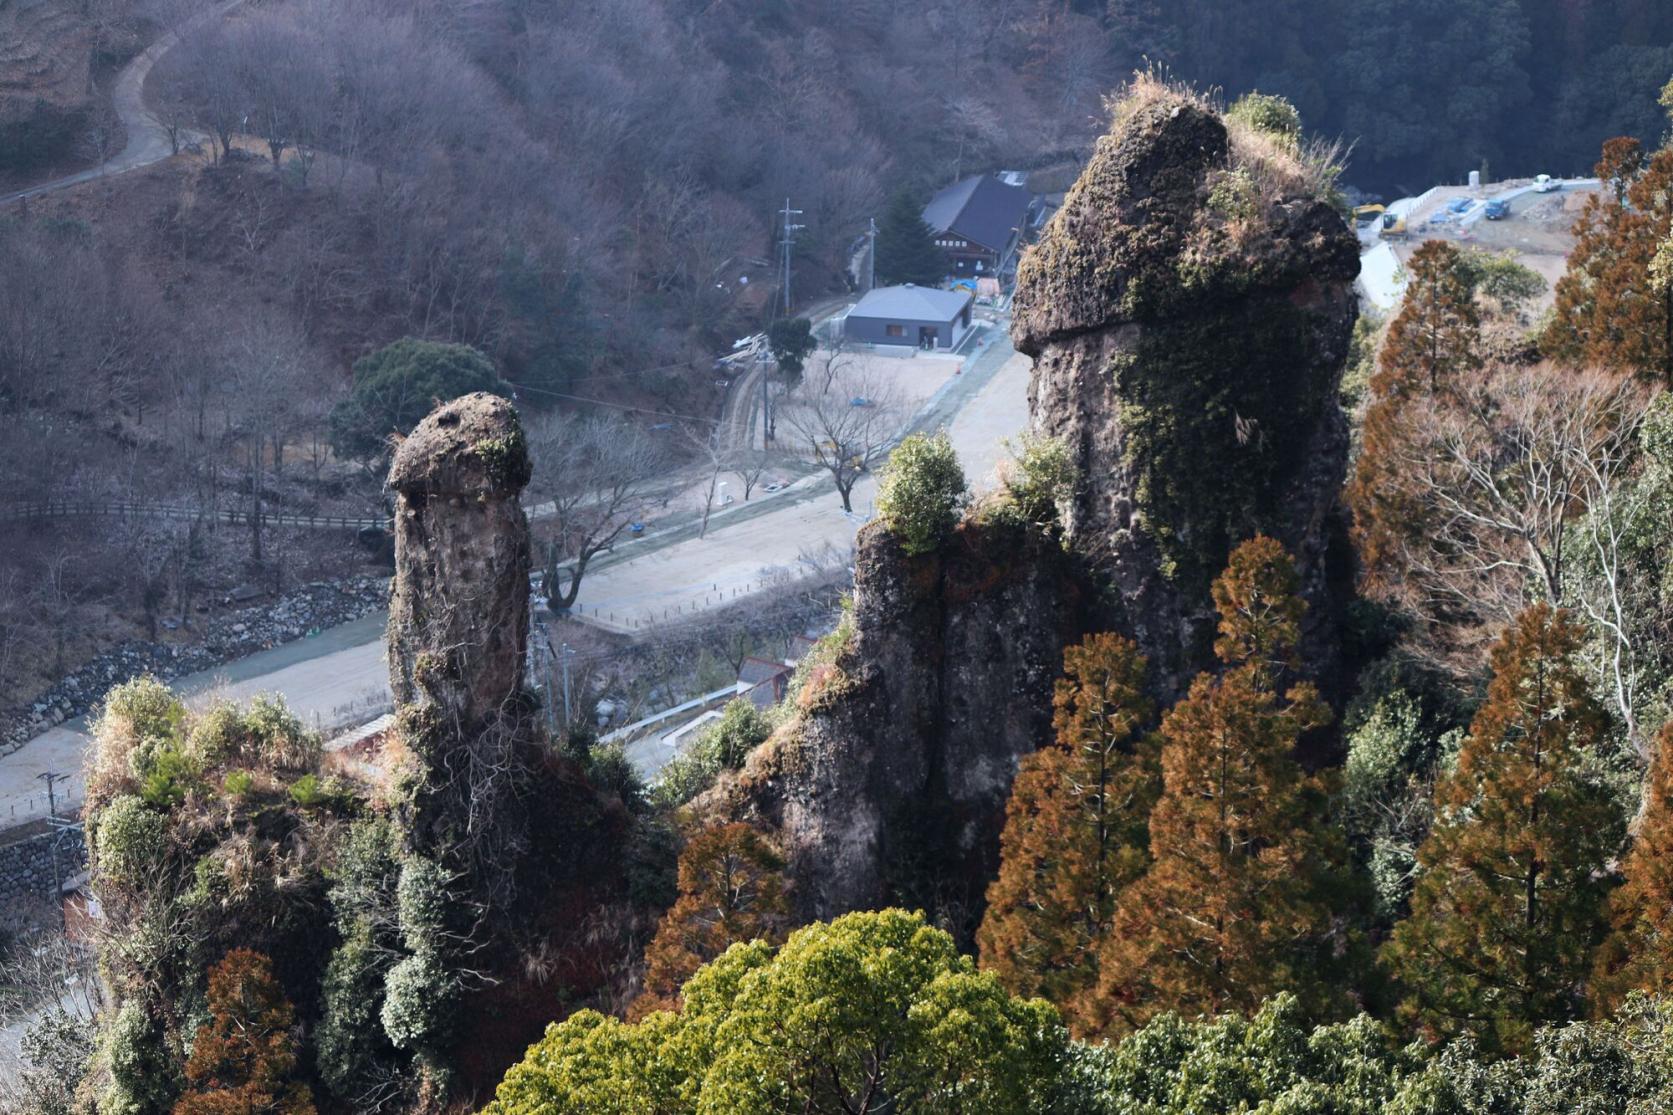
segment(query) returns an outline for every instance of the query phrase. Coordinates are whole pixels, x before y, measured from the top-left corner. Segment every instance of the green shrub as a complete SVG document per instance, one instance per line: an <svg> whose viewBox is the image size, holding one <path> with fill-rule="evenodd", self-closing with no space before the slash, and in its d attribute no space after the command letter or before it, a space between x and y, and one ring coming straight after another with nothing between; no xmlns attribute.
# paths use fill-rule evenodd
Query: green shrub
<svg viewBox="0 0 1673 1115"><path fill-rule="evenodd" d="M1478 293L1492 302L1504 313L1517 313L1546 292L1549 284L1540 273L1517 261L1513 251L1493 252L1473 248L1459 253L1457 265L1473 293Z"/></svg>
<svg viewBox="0 0 1673 1115"><path fill-rule="evenodd" d="M892 453L885 468L877 499L878 516L901 540L906 553L916 555L935 551L954 529L967 498L967 483L948 435L943 430L930 438L918 433L906 437Z"/></svg>
<svg viewBox="0 0 1673 1115"><path fill-rule="evenodd" d="M352 823L338 847L337 862L332 870L329 897L340 932L347 936L361 923L383 924L389 922L397 908L396 892L400 873L399 834L387 818L374 816Z"/></svg>
<svg viewBox="0 0 1673 1115"><path fill-rule="evenodd" d="M321 1019L315 1034L316 1063L322 1079L339 1098L356 1099L387 1073L379 1072L392 1061L395 1053L379 1019L384 1000L384 988L390 967L390 952L377 947L369 927L363 926L333 952L326 968L321 995Z"/></svg>
<svg viewBox="0 0 1673 1115"><path fill-rule="evenodd" d="M699 745L712 752L720 765L730 769L738 769L752 750L767 739L771 732L771 726L766 716L748 699L740 697L728 703L718 721L705 732Z"/></svg>
<svg viewBox="0 0 1673 1115"><path fill-rule="evenodd" d="M405 958L390 969L384 983L384 1001L378 1014L384 1030L396 1047L422 1053L433 1053L445 1045L452 1030L459 993L457 979L436 954L426 951Z"/></svg>
<svg viewBox="0 0 1673 1115"><path fill-rule="evenodd" d="M615 793L630 810L637 811L645 802L645 786L622 745L618 743L595 747L589 751L585 768L589 783L596 789L606 793Z"/></svg>
<svg viewBox="0 0 1673 1115"><path fill-rule="evenodd" d="M413 855L406 858L402 863L396 890L396 897L400 923L407 947L415 951L439 951L456 921L459 912L457 899L452 891L453 878L443 866L425 857Z"/></svg>
<svg viewBox="0 0 1673 1115"><path fill-rule="evenodd" d="M146 763L142 765L140 795L148 804L161 809L171 809L179 805L189 793L201 785L200 771L196 762L176 745L170 745L150 752Z"/></svg>
<svg viewBox="0 0 1673 1115"><path fill-rule="evenodd" d="M166 830L164 819L139 798L131 795L123 795L114 799L95 815L93 830L97 869L102 877L119 885L134 886L152 878L166 848Z"/></svg>
<svg viewBox="0 0 1673 1115"><path fill-rule="evenodd" d="M275 770L310 771L318 765L323 743L318 734L308 730L279 695L260 694L252 699L242 718L248 744L255 752L253 757Z"/></svg>
<svg viewBox="0 0 1673 1115"><path fill-rule="evenodd" d="M104 704L104 715L126 722L135 738L168 741L176 738L185 719L186 711L183 704L169 687L151 675L144 675L116 686L107 693Z"/></svg>
<svg viewBox="0 0 1673 1115"><path fill-rule="evenodd" d="M6 1109L16 1115L79 1115L76 1091L95 1049L96 1026L94 1022L55 1004L42 1011L23 1033L19 1045L21 1063L12 1065L12 1101L17 1105Z"/></svg>
<svg viewBox="0 0 1673 1115"><path fill-rule="evenodd" d="M1058 522L1060 505L1072 499L1080 481L1079 470L1069 445L1064 439L1025 433L1017 443L1007 441L1006 446L1014 458L1002 470L1003 505L1013 511L1029 524L1045 528Z"/></svg>
<svg viewBox="0 0 1673 1115"><path fill-rule="evenodd" d="M304 775L291 785L288 792L290 798L298 807L311 808L320 805L327 797L322 789L317 775L310 773Z"/></svg>
<svg viewBox="0 0 1673 1115"><path fill-rule="evenodd" d="M1260 204L1259 188L1251 172L1246 167L1222 172L1216 179L1209 192L1208 207L1216 214L1229 220L1245 220L1255 216Z"/></svg>
<svg viewBox="0 0 1673 1115"><path fill-rule="evenodd" d="M194 718L187 739L187 751L207 768L243 757L246 734L242 715L235 705L228 703L219 703Z"/></svg>
<svg viewBox="0 0 1673 1115"><path fill-rule="evenodd" d="M101 1115L159 1115L170 1110L182 1084L175 1065L167 1053L161 1025L154 1020L139 1001L130 998L111 1016L99 1044L99 1056L109 1074L109 1085L101 1096L98 1108Z"/></svg>
<svg viewBox="0 0 1673 1115"><path fill-rule="evenodd" d="M671 760L661 769L649 791L648 798L653 808L660 811L673 810L685 805L711 786L719 775L721 769L712 754L693 748Z"/></svg>
<svg viewBox="0 0 1673 1115"><path fill-rule="evenodd" d="M746 699L737 697L726 706L719 720L704 730L688 748L663 768L650 795L651 804L660 809L673 809L686 804L713 784L722 771L739 769L750 752L768 738L772 730L771 720Z"/></svg>
<svg viewBox="0 0 1673 1115"><path fill-rule="evenodd" d="M254 777L250 772L242 770L236 770L227 773L223 780L223 790L228 795L237 798L243 798L251 792L254 782Z"/></svg>
<svg viewBox="0 0 1673 1115"><path fill-rule="evenodd" d="M1302 133L1302 121L1298 109L1284 97L1256 92L1251 92L1238 99L1225 113L1228 123L1244 124L1257 131L1276 137L1293 145L1299 145Z"/></svg>

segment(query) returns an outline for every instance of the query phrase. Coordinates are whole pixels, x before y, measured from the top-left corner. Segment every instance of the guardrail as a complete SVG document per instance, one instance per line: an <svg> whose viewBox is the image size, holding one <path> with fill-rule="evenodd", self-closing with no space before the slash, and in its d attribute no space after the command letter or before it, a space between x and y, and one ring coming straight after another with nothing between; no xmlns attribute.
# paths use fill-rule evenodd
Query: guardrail
<svg viewBox="0 0 1673 1115"><path fill-rule="evenodd" d="M92 501L46 500L13 503L0 505L0 522L66 518L112 517L142 519L212 522L231 525L248 525L251 516L247 509L227 507L215 509L121 500ZM388 529L391 521L385 518L339 516L263 511L260 518L263 524L332 530Z"/></svg>

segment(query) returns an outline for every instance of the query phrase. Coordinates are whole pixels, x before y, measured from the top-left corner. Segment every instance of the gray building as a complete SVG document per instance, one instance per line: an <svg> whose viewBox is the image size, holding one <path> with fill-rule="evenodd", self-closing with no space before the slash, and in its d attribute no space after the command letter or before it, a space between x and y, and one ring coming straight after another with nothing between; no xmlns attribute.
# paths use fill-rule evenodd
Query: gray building
<svg viewBox="0 0 1673 1115"><path fill-rule="evenodd" d="M946 290L907 284L875 289L864 296L847 314L843 326L844 337L855 342L882 345L902 345L928 349L951 349L961 342L971 326L972 293L965 290Z"/></svg>

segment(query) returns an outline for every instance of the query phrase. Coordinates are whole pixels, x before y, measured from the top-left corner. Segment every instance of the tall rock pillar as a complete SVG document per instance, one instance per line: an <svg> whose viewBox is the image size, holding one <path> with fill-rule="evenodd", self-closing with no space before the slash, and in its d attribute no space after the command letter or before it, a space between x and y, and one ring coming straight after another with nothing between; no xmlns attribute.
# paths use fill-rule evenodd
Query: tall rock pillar
<svg viewBox="0 0 1673 1115"><path fill-rule="evenodd" d="M1029 400L1034 430L1068 442L1085 480L1066 513L1070 542L1106 584L1112 624L1132 634L1154 666L1159 697L1178 697L1197 670L1210 666L1215 618L1208 587L1238 542L1260 531L1279 538L1297 558L1310 608L1303 652L1316 675L1329 674L1337 654L1325 556L1348 450L1347 426L1336 396L1356 317L1357 240L1292 146L1276 137L1242 134L1192 97L1165 93L1131 100L1019 271L1012 332L1017 347L1036 358Z"/></svg>
<svg viewBox="0 0 1673 1115"><path fill-rule="evenodd" d="M520 701L529 619L529 527L518 498L531 473L519 417L509 401L478 392L449 402L430 414L398 447L387 482L395 496L395 571L387 638L390 679L398 711L397 732L410 757L401 777L410 791L413 846L433 856L478 837L494 794L491 784L515 764L514 745L524 715Z"/></svg>

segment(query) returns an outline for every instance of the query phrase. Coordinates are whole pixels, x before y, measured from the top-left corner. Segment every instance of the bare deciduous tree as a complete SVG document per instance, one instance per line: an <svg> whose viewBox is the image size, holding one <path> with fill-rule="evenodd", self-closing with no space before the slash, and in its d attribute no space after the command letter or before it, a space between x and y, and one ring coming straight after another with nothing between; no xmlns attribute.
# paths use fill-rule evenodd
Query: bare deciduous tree
<svg viewBox="0 0 1673 1115"><path fill-rule="evenodd" d="M1619 600L1611 602L1612 573L1577 598L1571 568L1575 544L1598 548L1599 565L1618 571L1620 542L1610 525L1620 521L1609 512L1636 460L1635 443L1647 402L1645 392L1632 381L1603 374L1541 367L1497 369L1461 379L1455 387L1413 400L1400 414L1399 471L1415 512L1401 540L1402 579L1396 593L1427 622L1446 654L1472 656L1533 599L1582 608L1604 627L1624 631ZM1617 677L1623 700L1629 686ZM1576 523L1588 524L1578 537Z"/></svg>
<svg viewBox="0 0 1673 1115"><path fill-rule="evenodd" d="M824 390L810 383L788 398L782 419L795 433L799 449L830 474L846 512L852 512L851 493L858 480L883 459L900 421L899 392L887 377L857 369L834 375Z"/></svg>
<svg viewBox="0 0 1673 1115"><path fill-rule="evenodd" d="M669 457L665 441L633 422L614 416L586 417L554 414L530 424L529 440L534 473L528 490L536 525L547 537L548 549L545 577L545 593L555 608L566 609L574 603L588 564L617 540L635 520L643 518L652 506L665 505L671 493L667 476Z"/></svg>

